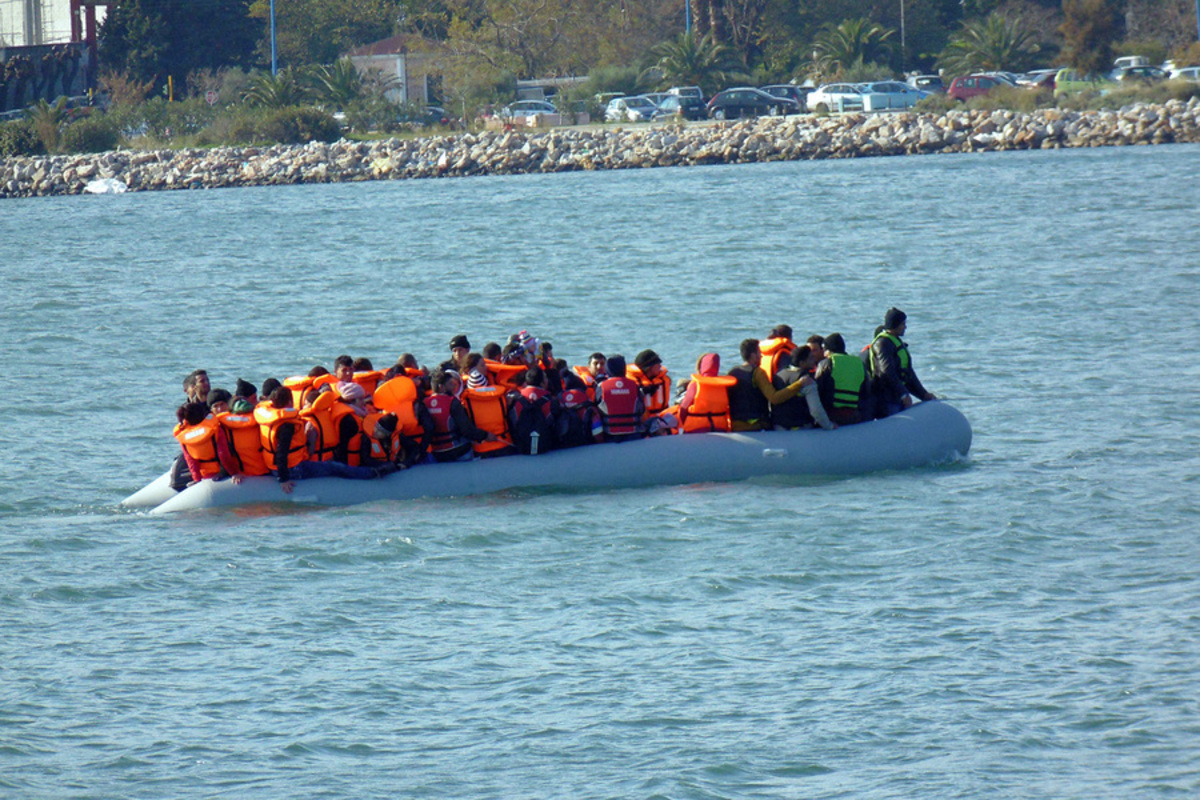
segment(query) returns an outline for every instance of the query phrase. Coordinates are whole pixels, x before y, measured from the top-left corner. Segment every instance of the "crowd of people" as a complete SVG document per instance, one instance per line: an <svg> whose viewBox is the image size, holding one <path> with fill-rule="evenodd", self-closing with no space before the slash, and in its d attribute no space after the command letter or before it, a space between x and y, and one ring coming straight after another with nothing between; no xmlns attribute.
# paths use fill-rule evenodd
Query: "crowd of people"
<svg viewBox="0 0 1200 800"><path fill-rule="evenodd" d="M895 414L913 403L937 399L918 380L904 339L907 324L904 312L891 307L870 343L857 353L847 353L844 337L837 332L795 343L791 327L779 324L765 339L745 339L740 346L741 363L722 375L719 354L706 352L697 361L695 373L674 387L658 353L646 348L629 364L621 354L592 353L586 364L572 367L554 356L552 345L523 331L510 337L505 346L492 342L475 352L465 334L451 338L449 358L431 371L407 353L387 370L376 370L369 359L338 355L331 370L318 365L302 376L264 380L261 389L240 378L232 391L213 387L205 370L192 371L183 382L187 401L179 407L174 435L182 447L172 474L172 487L179 491L195 481L271 474L290 493L296 480L330 476L368 480L422 464L545 452L603 442L622 442L652 436L738 431L833 429Z"/></svg>

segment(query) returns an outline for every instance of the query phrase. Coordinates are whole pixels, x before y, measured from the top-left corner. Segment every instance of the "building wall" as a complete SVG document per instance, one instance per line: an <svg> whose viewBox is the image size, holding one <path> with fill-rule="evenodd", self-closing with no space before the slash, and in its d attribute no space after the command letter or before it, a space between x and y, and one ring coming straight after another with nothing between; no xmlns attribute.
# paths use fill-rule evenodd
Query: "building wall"
<svg viewBox="0 0 1200 800"><path fill-rule="evenodd" d="M0 0L0 47L12 47L71 42L70 0Z"/></svg>
<svg viewBox="0 0 1200 800"><path fill-rule="evenodd" d="M396 86L387 92L388 99L398 103L426 103L429 98L427 74L428 60L420 55L406 54L388 54L384 55L351 55L350 60L360 72L365 73L371 70L377 70L385 76L397 80Z"/></svg>

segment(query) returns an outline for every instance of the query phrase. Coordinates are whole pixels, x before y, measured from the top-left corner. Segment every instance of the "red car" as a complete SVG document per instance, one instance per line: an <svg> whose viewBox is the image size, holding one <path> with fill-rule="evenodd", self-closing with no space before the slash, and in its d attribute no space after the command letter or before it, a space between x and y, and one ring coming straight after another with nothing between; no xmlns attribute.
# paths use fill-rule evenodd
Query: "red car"
<svg viewBox="0 0 1200 800"><path fill-rule="evenodd" d="M947 90L947 95L956 100L964 102L974 97L985 94L997 87L1011 85L999 77L982 74L973 74L954 79Z"/></svg>

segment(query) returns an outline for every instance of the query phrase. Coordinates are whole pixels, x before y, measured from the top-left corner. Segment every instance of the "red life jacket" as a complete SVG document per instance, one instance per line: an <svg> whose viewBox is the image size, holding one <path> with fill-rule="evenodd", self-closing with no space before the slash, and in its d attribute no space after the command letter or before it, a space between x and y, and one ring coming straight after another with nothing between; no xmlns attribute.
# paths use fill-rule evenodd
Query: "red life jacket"
<svg viewBox="0 0 1200 800"><path fill-rule="evenodd" d="M435 394L424 399L424 404L432 417L434 424L434 432L432 437L431 450L435 452L442 452L454 449L466 443L466 439L454 424L451 412L451 408L455 399L451 395Z"/></svg>
<svg viewBox="0 0 1200 800"><path fill-rule="evenodd" d="M636 382L626 377L613 377L605 380L596 388L596 406L601 415L605 436L620 436L641 432L642 414L640 407L641 395Z"/></svg>

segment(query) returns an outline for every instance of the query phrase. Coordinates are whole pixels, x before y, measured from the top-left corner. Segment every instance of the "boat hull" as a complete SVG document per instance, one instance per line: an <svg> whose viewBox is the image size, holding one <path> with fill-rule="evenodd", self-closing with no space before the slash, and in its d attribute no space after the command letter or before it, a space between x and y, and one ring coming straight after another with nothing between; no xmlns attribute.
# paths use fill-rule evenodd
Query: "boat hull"
<svg viewBox="0 0 1200 800"><path fill-rule="evenodd" d="M537 456L512 456L458 463L423 465L379 479L359 481L327 477L296 482L294 492L285 495L273 477L246 478L237 486L231 481L204 480L172 496L153 509L155 514L262 503L292 503L336 506L378 501L483 494L512 489L533 488L586 490L728 481L780 475L851 475L884 470L905 469L954 460L968 454L972 438L971 425L961 413L945 402L922 403L886 419L825 432L820 430L682 435L556 451Z"/></svg>

